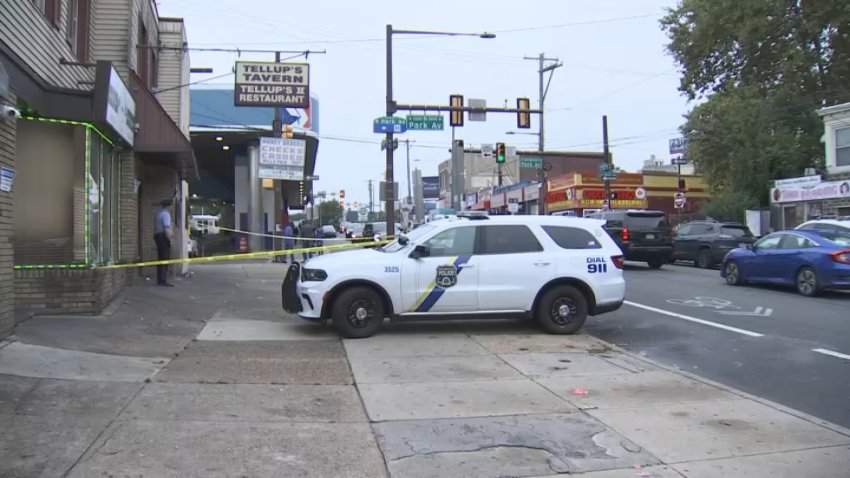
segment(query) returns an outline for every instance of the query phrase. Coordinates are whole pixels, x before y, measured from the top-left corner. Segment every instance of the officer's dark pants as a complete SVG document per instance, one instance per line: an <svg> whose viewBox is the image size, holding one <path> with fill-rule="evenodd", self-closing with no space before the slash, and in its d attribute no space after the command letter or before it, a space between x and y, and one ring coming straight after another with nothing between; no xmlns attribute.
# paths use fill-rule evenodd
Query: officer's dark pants
<svg viewBox="0 0 850 478"><path fill-rule="evenodd" d="M155 233L154 238L157 250L157 254L158 260L167 260L171 258L171 243L165 233ZM157 284L163 284L167 283L168 265L157 265Z"/></svg>

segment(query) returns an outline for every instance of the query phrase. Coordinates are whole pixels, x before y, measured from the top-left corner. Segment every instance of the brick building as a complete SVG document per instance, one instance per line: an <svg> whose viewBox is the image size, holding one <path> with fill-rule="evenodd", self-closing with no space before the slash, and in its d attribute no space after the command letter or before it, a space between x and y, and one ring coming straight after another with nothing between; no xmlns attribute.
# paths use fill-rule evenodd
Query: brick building
<svg viewBox="0 0 850 478"><path fill-rule="evenodd" d="M0 67L8 77L8 91L0 87L0 102L21 112L20 119L0 121L0 165L7 177L14 175L11 191L0 191L0 336L7 334L14 325L14 317L34 313L98 313L138 271L131 269L110 269L108 265L153 258L151 222L157 202L164 198L175 198L174 218L180 218L185 204L185 179L197 173L188 134L188 86L189 60L184 48L185 36L182 20L159 18L154 0L5 0L0 3ZM186 255L181 221L177 220L177 254Z"/></svg>

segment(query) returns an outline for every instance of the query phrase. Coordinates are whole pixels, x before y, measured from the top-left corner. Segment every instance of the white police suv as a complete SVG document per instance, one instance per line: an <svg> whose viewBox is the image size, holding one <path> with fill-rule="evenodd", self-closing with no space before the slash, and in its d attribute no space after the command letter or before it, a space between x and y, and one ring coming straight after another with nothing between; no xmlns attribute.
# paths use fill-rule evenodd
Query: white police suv
<svg viewBox="0 0 850 478"><path fill-rule="evenodd" d="M291 265L282 286L283 309L308 320L332 322L343 336L353 338L367 337L377 333L385 318L398 319L497 318L534 317L547 332L558 334L570 334L580 330L588 315L597 315L618 309L624 300L625 284L622 272L623 259L622 252L602 227L603 220L552 216L494 216L478 215L430 222L384 246L329 254Z"/></svg>

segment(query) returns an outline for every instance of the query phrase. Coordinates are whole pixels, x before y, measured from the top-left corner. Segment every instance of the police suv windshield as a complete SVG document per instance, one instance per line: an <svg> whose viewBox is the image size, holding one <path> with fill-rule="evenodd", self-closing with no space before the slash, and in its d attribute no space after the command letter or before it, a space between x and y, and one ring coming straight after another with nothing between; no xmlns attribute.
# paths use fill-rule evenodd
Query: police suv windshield
<svg viewBox="0 0 850 478"><path fill-rule="evenodd" d="M426 224L418 227L405 236L411 243L415 243L423 236L436 228L437 226ZM388 253L396 252L404 248L397 239L382 247L378 248L384 252L390 252Z"/></svg>

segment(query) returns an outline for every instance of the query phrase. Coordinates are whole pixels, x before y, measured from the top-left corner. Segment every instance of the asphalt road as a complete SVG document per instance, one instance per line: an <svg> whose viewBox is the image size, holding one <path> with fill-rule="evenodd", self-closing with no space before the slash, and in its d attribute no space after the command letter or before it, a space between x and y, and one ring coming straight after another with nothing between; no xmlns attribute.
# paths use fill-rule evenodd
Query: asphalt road
<svg viewBox="0 0 850 478"><path fill-rule="evenodd" d="M626 304L619 311L590 319L584 330L605 340L663 363L676 366L704 377L799 410L846 427L850 427L850 293L828 293L816 298L803 298L792 289L752 286L733 287L724 283L717 270L702 270L687 266L666 266L660 270L651 270L641 263L627 264L625 274L627 282Z"/></svg>

